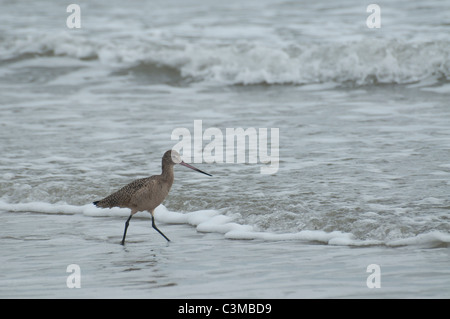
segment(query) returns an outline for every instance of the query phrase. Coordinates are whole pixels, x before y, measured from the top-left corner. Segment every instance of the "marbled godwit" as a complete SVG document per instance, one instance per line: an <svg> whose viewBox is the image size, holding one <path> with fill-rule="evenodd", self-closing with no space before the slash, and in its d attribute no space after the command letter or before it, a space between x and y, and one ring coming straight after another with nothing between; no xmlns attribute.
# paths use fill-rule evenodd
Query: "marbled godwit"
<svg viewBox="0 0 450 319"><path fill-rule="evenodd" d="M157 231L168 241L171 241L155 226L154 215L155 208L161 204L168 194L173 183L174 177L173 167L176 163L182 165L209 176L212 176L182 161L180 156L177 151L170 150L165 152L162 158L162 174L156 175L146 178L138 179L130 183L114 193L101 200L92 203L98 207L107 208L117 207L130 208L131 213L126 222L123 237L121 244L124 245L127 230L131 217L136 213L140 211L146 211L150 212L152 219L152 227Z"/></svg>

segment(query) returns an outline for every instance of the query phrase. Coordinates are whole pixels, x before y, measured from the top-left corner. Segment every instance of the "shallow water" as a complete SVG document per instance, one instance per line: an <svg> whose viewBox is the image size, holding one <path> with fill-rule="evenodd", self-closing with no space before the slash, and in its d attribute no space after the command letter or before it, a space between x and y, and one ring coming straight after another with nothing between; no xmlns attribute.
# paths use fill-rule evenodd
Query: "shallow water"
<svg viewBox="0 0 450 319"><path fill-rule="evenodd" d="M355 1L345 1L333 7L327 2L248 1L206 5L197 1L143 2L131 1L125 9L120 2L107 5L79 2L82 12L82 28L76 31L65 28L66 8L45 0L38 5L5 1L2 5L0 32L0 141L1 292L2 297L277 297L449 297L448 284L450 137L450 65L448 33L449 2L428 2L426 7L405 0L382 6L382 27L378 30L367 29L365 7ZM175 128L185 128L194 134L194 121L202 120L202 130L217 128L225 135L226 128L279 128L279 158L275 174L261 174L262 163L195 163L197 167L214 175L210 178L181 167L175 167L175 183L163 206L158 208L156 220L173 242L168 245L150 227L144 213L131 222L128 245L118 246L128 210L102 210L89 205L134 180L159 173L162 154L178 142L170 137ZM68 289L65 284L67 264L81 265L83 289ZM375 263L382 267L382 289L368 289L366 267Z"/></svg>
<svg viewBox="0 0 450 319"><path fill-rule="evenodd" d="M357 248L309 243L300 241L246 240L225 240L218 233L201 233L188 226L163 224L158 225L172 240L169 244L151 228L149 219L135 219L130 225L127 245L119 245L123 223L112 217L95 218L79 215L48 215L24 213L2 213L1 220L7 231L2 233L3 259L0 297L5 298L418 298L449 298L449 272L447 264L450 252L447 247L433 249L407 246L393 249L380 246ZM381 269L381 287L370 289L365 285L369 274L366 269L369 264L378 264ZM80 267L80 288L67 288L66 281L71 272L66 272L67 265L76 264Z"/></svg>

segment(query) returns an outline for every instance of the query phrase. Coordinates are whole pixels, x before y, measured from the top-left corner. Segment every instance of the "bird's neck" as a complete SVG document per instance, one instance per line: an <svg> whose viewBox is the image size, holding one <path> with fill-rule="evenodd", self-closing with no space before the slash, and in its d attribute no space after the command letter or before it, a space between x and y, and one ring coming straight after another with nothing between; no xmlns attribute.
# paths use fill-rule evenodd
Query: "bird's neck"
<svg viewBox="0 0 450 319"><path fill-rule="evenodd" d="M161 173L162 178L171 182L173 182L174 178L174 174L173 165L165 165L163 162L162 167L162 175Z"/></svg>

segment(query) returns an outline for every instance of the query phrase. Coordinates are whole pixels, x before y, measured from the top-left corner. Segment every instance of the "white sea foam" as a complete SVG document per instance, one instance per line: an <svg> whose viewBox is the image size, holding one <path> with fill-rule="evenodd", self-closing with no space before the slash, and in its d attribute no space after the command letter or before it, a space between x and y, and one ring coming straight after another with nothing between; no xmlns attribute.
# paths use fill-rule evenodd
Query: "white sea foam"
<svg viewBox="0 0 450 319"><path fill-rule="evenodd" d="M375 39L339 43L329 42L314 43L304 42L272 45L268 43L254 42L233 42L227 45L219 44L182 42L167 46L167 41L159 36L152 38L136 38L125 44L113 42L109 39L95 39L84 36L69 36L66 32L52 35L36 34L27 38L10 39L1 48L6 52L5 56L11 58L30 55L65 56L76 59L98 60L107 68L120 69L139 68L141 72L153 73L178 72L182 78L213 83L228 84L306 84L329 83L364 85L375 83L393 84L404 84L425 81L429 84L444 78L450 79L450 42L441 40L430 42L405 42L397 40Z"/></svg>
<svg viewBox="0 0 450 319"><path fill-rule="evenodd" d="M290 233L278 233L258 231L251 225L245 225L235 222L233 218L222 214L216 210L202 210L185 213L170 211L163 204L155 209L155 219L159 222L170 224L187 224L195 227L198 232L223 234L224 238L236 240L290 241L299 241L307 243L317 243L340 246L386 246L390 247L407 246L422 246L433 247L443 245L450 245L450 235L439 231L433 231L410 237L391 240L381 240L371 239L361 240L356 238L353 234L339 231L307 230ZM0 210L14 212L32 212L36 213L69 215L80 214L90 217L127 217L131 210L124 208L114 208L108 209L98 208L91 204L80 206L64 204L53 204L42 202L18 203L8 203L0 200ZM150 218L148 213L137 213L136 218Z"/></svg>
<svg viewBox="0 0 450 319"><path fill-rule="evenodd" d="M392 240L386 243L389 246L398 246L419 245L427 245L431 246L448 245L450 244L450 235L442 232L436 231L431 231L431 232L420 234L416 236L402 239Z"/></svg>
<svg viewBox="0 0 450 319"><path fill-rule="evenodd" d="M48 214L63 214L70 215L82 213L84 206L76 206L64 204L53 204L42 202L17 203L12 204L4 202L0 202L0 210L16 212L32 212Z"/></svg>

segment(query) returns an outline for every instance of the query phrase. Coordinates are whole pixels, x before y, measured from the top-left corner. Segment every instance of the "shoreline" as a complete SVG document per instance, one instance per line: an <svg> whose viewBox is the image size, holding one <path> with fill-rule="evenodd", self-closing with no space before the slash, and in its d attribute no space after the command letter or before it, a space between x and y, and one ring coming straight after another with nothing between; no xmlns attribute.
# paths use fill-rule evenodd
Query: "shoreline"
<svg viewBox="0 0 450 319"><path fill-rule="evenodd" d="M450 271L447 266L450 250L446 248L427 249L413 246L392 248L376 246L366 247L352 247L314 244L295 241L230 240L217 233L200 233L189 225L159 223L170 236L173 242L164 243L145 220L137 220L129 230L129 240L125 247L119 246L123 223L114 217L92 218L81 215L50 215L22 214L2 212L0 218L8 230L3 236L2 261L1 298L160 298L164 299L193 298L260 298L279 299L304 298L450 298ZM81 270L81 288L69 289L66 285L66 267L70 264L78 264ZM381 288L367 288L366 282L371 273L366 270L369 264L378 264L381 269Z"/></svg>

